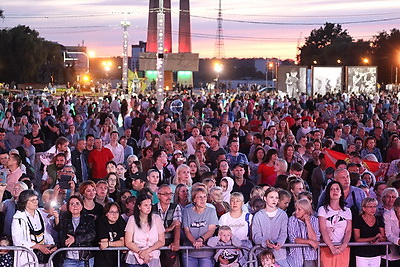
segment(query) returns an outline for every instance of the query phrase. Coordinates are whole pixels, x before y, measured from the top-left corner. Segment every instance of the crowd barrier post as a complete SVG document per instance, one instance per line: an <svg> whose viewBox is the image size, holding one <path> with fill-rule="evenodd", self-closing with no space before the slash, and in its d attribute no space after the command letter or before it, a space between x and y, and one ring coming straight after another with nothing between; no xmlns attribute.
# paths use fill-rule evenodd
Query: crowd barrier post
<svg viewBox="0 0 400 267"><path fill-rule="evenodd" d="M32 257L34 261L32 262L30 262L30 261L24 264L23 267L28 266L34 265L35 267L39 266L38 260L36 254L31 250L25 247L19 246L2 246L1 249L2 250L22 251L26 252ZM14 260L15 262L15 259Z"/></svg>

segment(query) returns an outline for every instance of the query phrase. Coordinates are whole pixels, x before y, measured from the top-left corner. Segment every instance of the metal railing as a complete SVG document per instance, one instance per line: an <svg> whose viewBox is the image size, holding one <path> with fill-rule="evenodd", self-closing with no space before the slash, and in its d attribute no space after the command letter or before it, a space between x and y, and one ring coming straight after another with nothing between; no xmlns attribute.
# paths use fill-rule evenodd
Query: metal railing
<svg viewBox="0 0 400 267"><path fill-rule="evenodd" d="M386 250L385 255L386 255L386 259L388 258L389 250L389 245L394 245L393 243L389 242L381 242L373 244L368 242L351 242L350 244L349 242L349 247L371 246L385 246ZM258 267L258 260L256 254L257 250L261 249L265 249L266 248L259 246L261 245L256 245L250 250L249 255L248 263L248 267ZM308 244L297 244L287 243L281 246L282 249L289 248L310 247ZM326 247L328 246L324 243L320 243L318 246L317 253L317 259L318 267L320 267L321 264L320 259L321 252L320 248L322 247ZM387 259L386 261L386 267L388 267L388 265L389 261ZM337 245L341 245L339 244L334 244Z"/></svg>
<svg viewBox="0 0 400 267"><path fill-rule="evenodd" d="M3 250L22 251L26 252L27 253L33 258L33 261L29 261L29 257L27 257L28 261L28 262L22 265L19 265L18 263L18 259L14 260L15 263L16 261L16 265L22 267L30 266L32 265L36 267L39 266L38 260L36 254L31 250L25 247L19 246L1 246L0 249ZM14 254L14 258L16 258L15 256Z"/></svg>
<svg viewBox="0 0 400 267"><path fill-rule="evenodd" d="M52 261L56 254L65 251L117 251L117 259L118 267L121 266L121 251L129 251L128 247L112 247L101 249L98 247L66 247L64 248L60 248L53 252L50 257L49 262L53 262ZM248 267L258 267L257 250L266 249L258 245L252 247L252 249L242 248L241 249L249 251L249 254L247 264ZM348 247L371 246L385 246L386 250L385 254L387 260L389 252L389 246L394 244L390 242L382 242L373 244L366 242L351 242ZM287 243L282 245L282 249L290 248L311 247L306 244L295 244ZM237 247L231 246L225 246L211 247L205 246L200 249L205 250L230 249L237 249ZM320 267L320 256L321 252L319 248L328 246L324 243L320 243L317 252L317 259L318 267ZM187 257L189 250L195 250L195 248L191 246L181 246L179 251L185 251ZM163 247L158 250L170 250L170 247ZM388 267L388 261L386 260L386 267ZM33 252L28 250L32 254L36 257ZM188 257L185 258L188 259Z"/></svg>
<svg viewBox="0 0 400 267"><path fill-rule="evenodd" d="M121 261L120 263L121 258L120 255L121 251L128 251L130 250L126 247L110 247L103 249L98 248L100 247L63 247L65 248L60 248L53 252L50 257L49 259L49 263L52 262L52 261L56 254L57 254L64 251L117 251L117 266L120 267L121 265ZM237 249L237 247L233 246L226 246L220 247L222 246L212 247L205 246L200 249L202 250L206 250L227 249ZM180 251L185 250L186 256L188 255L190 249L191 250L197 250L192 246L180 246ZM170 248L165 246L166 247L162 247L158 250L170 250ZM250 249L244 248L240 248L244 250L248 250ZM188 257L185 258L188 259Z"/></svg>

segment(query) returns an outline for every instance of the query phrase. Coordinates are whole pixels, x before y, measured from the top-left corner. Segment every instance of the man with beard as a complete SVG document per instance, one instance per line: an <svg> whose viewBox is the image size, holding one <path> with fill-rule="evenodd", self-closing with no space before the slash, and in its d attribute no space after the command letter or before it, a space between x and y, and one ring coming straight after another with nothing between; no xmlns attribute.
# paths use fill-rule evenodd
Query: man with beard
<svg viewBox="0 0 400 267"><path fill-rule="evenodd" d="M47 189L52 188L55 186L57 179L57 173L65 167L67 162L65 153L58 153L53 159L51 164L47 166L46 171L43 176L42 180L42 186L41 190L42 192Z"/></svg>

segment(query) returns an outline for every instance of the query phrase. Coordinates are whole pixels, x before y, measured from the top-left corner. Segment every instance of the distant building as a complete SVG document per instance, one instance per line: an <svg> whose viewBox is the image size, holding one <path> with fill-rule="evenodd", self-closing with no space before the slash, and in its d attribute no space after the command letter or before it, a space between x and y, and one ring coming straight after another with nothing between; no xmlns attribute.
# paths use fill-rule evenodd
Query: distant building
<svg viewBox="0 0 400 267"><path fill-rule="evenodd" d="M145 52L146 52L146 47L147 43L143 41L139 41L139 44L133 45L132 46L132 54L130 68L132 71L139 70L139 57L140 53Z"/></svg>

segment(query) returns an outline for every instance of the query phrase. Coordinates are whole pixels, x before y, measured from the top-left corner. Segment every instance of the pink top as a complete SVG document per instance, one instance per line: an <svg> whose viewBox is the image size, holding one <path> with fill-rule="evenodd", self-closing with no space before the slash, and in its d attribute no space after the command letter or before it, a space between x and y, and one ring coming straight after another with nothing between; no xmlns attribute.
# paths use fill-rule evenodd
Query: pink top
<svg viewBox="0 0 400 267"><path fill-rule="evenodd" d="M158 237L159 233L165 232L165 227L164 229L163 223L159 215L152 214L152 226L149 230L148 224L143 225L142 228L137 227L134 216L130 216L127 224L125 230L127 232L132 232L133 236L132 241L140 248L147 248L152 246L158 241ZM129 251L127 258L127 263L132 264L136 264L136 259L132 251ZM160 254L160 250L156 250L150 253L152 259L159 258Z"/></svg>
<svg viewBox="0 0 400 267"><path fill-rule="evenodd" d="M13 192L14 186L17 181L18 183L19 178L22 176L23 172L19 166L15 171L9 173L6 179L7 181L6 190L10 192Z"/></svg>

